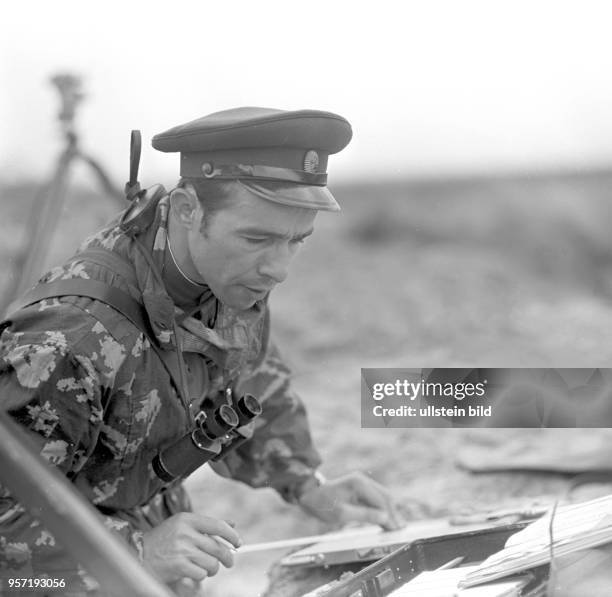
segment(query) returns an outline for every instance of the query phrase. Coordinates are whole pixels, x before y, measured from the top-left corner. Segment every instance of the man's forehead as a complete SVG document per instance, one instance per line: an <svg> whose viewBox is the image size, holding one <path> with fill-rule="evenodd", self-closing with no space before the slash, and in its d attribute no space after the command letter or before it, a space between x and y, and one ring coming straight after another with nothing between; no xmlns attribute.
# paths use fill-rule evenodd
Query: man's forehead
<svg viewBox="0 0 612 597"><path fill-rule="evenodd" d="M282 234L290 227L299 227L303 233L311 229L318 212L307 208L287 206L270 202L255 196L251 196L247 190L238 188L236 192L231 194L228 198L227 207L219 211L219 216L235 228L254 229Z"/></svg>

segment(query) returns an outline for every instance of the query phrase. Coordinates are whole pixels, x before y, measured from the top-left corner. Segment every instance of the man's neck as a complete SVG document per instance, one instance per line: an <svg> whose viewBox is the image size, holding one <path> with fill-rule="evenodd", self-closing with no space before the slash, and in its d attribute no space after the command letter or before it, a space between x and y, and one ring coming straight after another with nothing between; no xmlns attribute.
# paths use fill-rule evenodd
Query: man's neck
<svg viewBox="0 0 612 597"><path fill-rule="evenodd" d="M205 293L211 293L207 285L194 279L185 271L188 253L185 232L174 219L171 211L168 223L168 236L163 273L164 282L167 290L176 305L184 310L189 311L199 305Z"/></svg>

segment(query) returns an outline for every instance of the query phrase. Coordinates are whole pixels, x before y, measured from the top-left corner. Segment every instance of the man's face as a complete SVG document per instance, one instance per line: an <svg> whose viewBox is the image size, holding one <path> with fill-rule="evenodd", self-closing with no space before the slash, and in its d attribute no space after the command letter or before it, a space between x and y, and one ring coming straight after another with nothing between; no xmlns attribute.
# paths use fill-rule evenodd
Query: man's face
<svg viewBox="0 0 612 597"><path fill-rule="evenodd" d="M253 195L244 189L238 188L237 194L227 207L213 214L201 231L202 209L198 204L194 225L188 232L188 242L189 256L196 271L222 303L230 307L241 310L248 309L287 277L289 265L301 243L312 233L314 220L317 212L313 210L276 204Z"/></svg>

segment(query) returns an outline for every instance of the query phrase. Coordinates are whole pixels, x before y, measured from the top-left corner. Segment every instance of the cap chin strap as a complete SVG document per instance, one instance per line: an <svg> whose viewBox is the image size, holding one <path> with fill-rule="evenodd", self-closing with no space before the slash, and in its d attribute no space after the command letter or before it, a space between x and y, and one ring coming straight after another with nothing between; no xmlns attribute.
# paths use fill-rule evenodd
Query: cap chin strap
<svg viewBox="0 0 612 597"><path fill-rule="evenodd" d="M173 252L170 240L168 237L167 245L170 255L175 266L178 271L186 281L195 286L200 287L207 287L207 285L203 283L200 283L194 280L187 275L180 266Z"/></svg>
<svg viewBox="0 0 612 597"><path fill-rule="evenodd" d="M203 175L205 178L228 179L250 179L291 182L300 184L318 186L325 186L327 183L327 173L320 173L289 169L269 166L257 165L233 164L229 165L216 165L211 162L205 162L201 167L201 172L197 174L198 177ZM183 176L189 176L192 174L182 173Z"/></svg>

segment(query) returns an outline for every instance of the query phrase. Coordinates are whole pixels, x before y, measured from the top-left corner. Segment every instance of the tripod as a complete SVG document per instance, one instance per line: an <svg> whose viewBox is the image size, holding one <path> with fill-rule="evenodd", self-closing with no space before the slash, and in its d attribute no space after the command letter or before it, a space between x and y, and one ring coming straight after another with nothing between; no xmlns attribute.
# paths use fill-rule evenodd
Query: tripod
<svg viewBox="0 0 612 597"><path fill-rule="evenodd" d="M123 193L116 188L99 162L79 148L78 137L75 127L75 115L77 107L84 97L81 87L81 81L79 77L69 74L60 74L51 78L51 83L59 90L61 101L61 109L58 115L62 132L65 139L65 146L60 155L52 178L48 184L43 187L33 202L27 222L23 247L14 260L13 274L3 294L3 299L0 306L4 311L35 282L39 267L44 258L57 225L65 198L68 184L68 178L71 167L76 160L81 160L90 167L106 195L115 201L121 208L125 207L125 199Z"/></svg>

